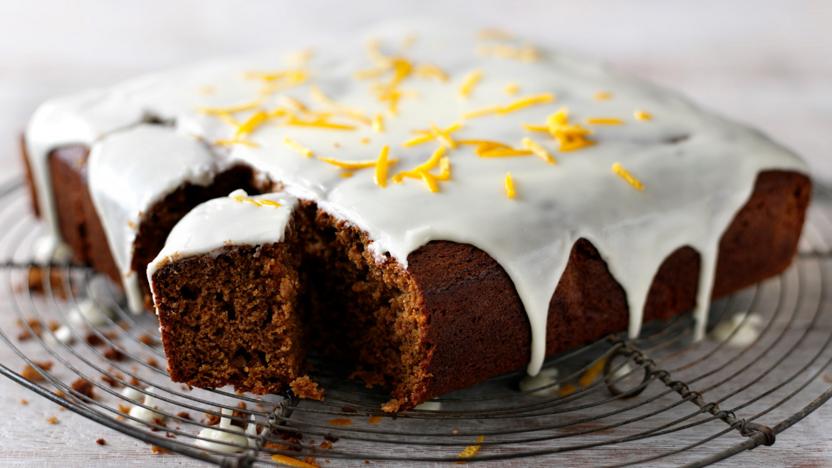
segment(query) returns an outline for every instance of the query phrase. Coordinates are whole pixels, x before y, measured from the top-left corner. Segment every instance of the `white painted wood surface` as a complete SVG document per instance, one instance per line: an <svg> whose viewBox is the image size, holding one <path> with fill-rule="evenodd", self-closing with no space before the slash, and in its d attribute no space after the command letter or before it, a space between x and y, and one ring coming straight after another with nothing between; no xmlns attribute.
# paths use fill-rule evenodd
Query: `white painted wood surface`
<svg viewBox="0 0 832 468"><path fill-rule="evenodd" d="M212 1L207 0L118 2L52 0L35 2L4 1L0 5L0 177L19 173L16 150L18 133L36 104L48 97L108 83L140 73L202 58L266 47L303 45L305 38L348 32L387 17L433 16L520 31L536 39L607 60L622 69L681 90L712 109L763 128L808 158L817 178L832 181L832 2L823 0L785 1L728 1L708 0L676 2L657 0L623 1L426 1L415 2L357 1L352 2ZM191 465L196 463L182 457L151 455L147 447L37 399L13 383L0 378L0 465L76 466L103 465L145 466L150 464ZM832 465L832 406L826 406L779 437L774 449L759 449L722 463L726 465ZM53 427L45 420L56 413L61 422ZM7 350L0 346L0 361L8 362ZM107 448L94 444L100 436L108 440ZM28 406L19 405L21 397L31 400Z"/></svg>

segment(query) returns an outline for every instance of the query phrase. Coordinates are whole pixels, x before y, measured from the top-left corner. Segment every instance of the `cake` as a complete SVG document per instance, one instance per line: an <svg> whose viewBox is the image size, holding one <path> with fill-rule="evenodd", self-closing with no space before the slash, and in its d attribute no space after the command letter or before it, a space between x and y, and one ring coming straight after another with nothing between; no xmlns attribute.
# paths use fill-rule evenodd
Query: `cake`
<svg viewBox="0 0 832 468"><path fill-rule="evenodd" d="M364 39L332 42L289 55L268 52L208 62L45 103L36 111L25 134L25 158L36 210L51 227L52 244L68 243L75 257L122 283L134 310L153 299L173 380L204 387L235 386L239 391L321 394L304 371L307 352L343 361L366 383L390 389L386 411L401 411L435 397L520 368L536 375L545 358L624 330L637 337L644 322L693 311L696 338L704 334L709 302L785 270L795 253L811 191L807 170L798 157L759 132L702 110L676 94L559 51L539 48L508 34L490 30L478 35L460 28L426 24L391 23L369 31Z"/></svg>

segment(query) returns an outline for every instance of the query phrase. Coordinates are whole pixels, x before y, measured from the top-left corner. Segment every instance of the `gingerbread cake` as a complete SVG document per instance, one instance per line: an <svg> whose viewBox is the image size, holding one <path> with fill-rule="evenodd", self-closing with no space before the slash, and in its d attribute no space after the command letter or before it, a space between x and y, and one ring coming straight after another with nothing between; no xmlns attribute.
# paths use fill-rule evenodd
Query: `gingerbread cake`
<svg viewBox="0 0 832 468"><path fill-rule="evenodd" d="M643 322L694 310L696 337L705 333L708 302L783 271L794 257L811 191L805 165L792 153L756 131L701 110L678 95L589 62L494 31L479 34L440 26L395 23L371 30L363 40L325 44L292 54L266 53L205 63L46 103L35 114L25 135L26 160L37 210L52 228L51 243L69 243L76 258L122 282L135 310L152 289L172 379L204 387L231 385L242 391L319 393L305 375L304 358L309 351L346 362L358 377L391 390L385 409L394 412L523 366L537 374L545 358L624 330L637 337Z"/></svg>

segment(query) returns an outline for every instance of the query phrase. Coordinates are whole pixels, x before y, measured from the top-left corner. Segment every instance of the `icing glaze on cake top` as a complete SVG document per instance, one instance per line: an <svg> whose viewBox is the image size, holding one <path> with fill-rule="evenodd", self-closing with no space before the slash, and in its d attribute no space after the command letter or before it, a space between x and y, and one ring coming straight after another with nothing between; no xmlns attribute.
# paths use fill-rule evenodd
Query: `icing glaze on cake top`
<svg viewBox="0 0 832 468"><path fill-rule="evenodd" d="M244 190L236 190L227 197L213 199L199 205L189 212L174 228L169 235L164 248L148 266L147 273L149 279L158 268L169 262L181 258L216 252L228 245L259 245L281 242L297 200L284 193L277 193L249 196Z"/></svg>
<svg viewBox="0 0 832 468"><path fill-rule="evenodd" d="M591 240L626 293L630 314L630 335L638 335L648 289L662 260L681 246L695 247L702 259L697 303L697 335L703 332L720 236L751 193L757 174L764 169L806 170L798 157L757 132L698 109L680 96L558 51L533 46L520 39L493 31L484 35L435 25L391 23L369 31L364 38L323 45L294 54L266 53L210 63L138 79L115 87L45 104L34 116L26 136L45 213L51 210L43 161L49 148L78 141L96 146L150 115L174 122L176 132L212 144L219 159L250 164L264 176L281 183L292 196L316 201L320 208L367 231L377 261L395 261L406 267L409 254L433 239L470 243L491 255L511 277L532 325L532 348L528 372L537 373L544 359L547 308L577 238ZM124 209L133 209L125 193ZM179 157L171 151L170 165Z"/></svg>

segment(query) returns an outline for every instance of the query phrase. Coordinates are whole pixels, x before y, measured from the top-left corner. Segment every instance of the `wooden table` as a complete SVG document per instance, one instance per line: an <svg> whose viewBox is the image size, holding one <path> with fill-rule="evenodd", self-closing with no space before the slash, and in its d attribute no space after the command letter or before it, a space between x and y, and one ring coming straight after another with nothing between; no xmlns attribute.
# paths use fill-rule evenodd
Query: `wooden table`
<svg viewBox="0 0 832 468"><path fill-rule="evenodd" d="M574 2L535 1L507 3L489 0L470 3L426 0L408 6L381 1L341 2L277 2L271 1L225 2L201 0L122 2L56 1L0 2L0 178L19 174L16 149L18 134L35 106L46 98L92 86L102 85L143 72L215 55L233 54L266 47L303 45L304 38L348 32L389 16L436 16L483 25L495 25L611 62L620 68L683 91L705 105L734 118L754 124L807 157L818 180L832 181L832 2L823 1L618 1ZM150 464L191 465L197 463L180 456L152 456L146 446L57 408L2 378L0 386L0 465L81 466L96 464L143 466ZM762 448L730 459L722 465L832 465L832 405L827 405L782 435L773 449ZM61 422L53 427L45 419L56 414ZM109 442L106 448L94 444L100 436ZM0 360L5 360L8 350L0 346ZM21 398L30 399L27 407L20 404Z"/></svg>

